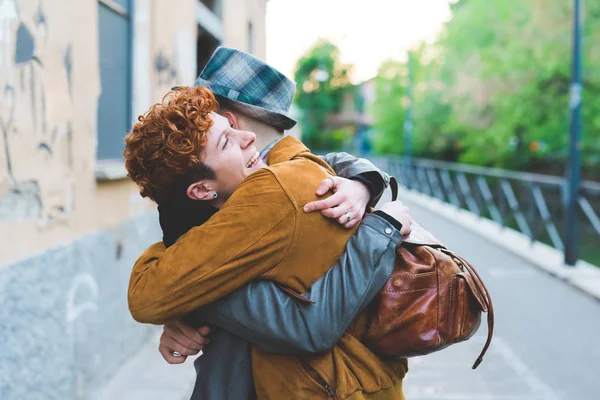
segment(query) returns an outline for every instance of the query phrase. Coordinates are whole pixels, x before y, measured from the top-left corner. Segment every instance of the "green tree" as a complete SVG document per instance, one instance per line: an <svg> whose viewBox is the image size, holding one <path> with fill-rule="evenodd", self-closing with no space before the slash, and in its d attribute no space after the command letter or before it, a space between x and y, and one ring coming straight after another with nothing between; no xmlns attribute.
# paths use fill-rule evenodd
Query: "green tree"
<svg viewBox="0 0 600 400"><path fill-rule="evenodd" d="M414 152L420 156L442 158L472 163L522 169L534 169L544 166L546 171L562 174L567 154L569 117L568 108L571 63L572 11L570 2L550 2L542 0L504 0L482 1L461 0L452 5L453 17L446 25L440 38L434 44L424 45L413 53L413 80ZM590 172L600 161L600 101L600 69L596 68L600 59L600 2L584 2L584 113L582 149L584 164ZM397 75L387 82L388 90L378 90L377 109L373 109L381 141L377 148L381 151L401 152L402 140L393 141L389 138L401 138L404 110L398 107L404 97L402 63L396 63ZM397 118L393 118L393 110L397 110Z"/></svg>
<svg viewBox="0 0 600 400"><path fill-rule="evenodd" d="M333 138L326 137L325 128L325 121L327 116L340 111L344 101L345 94L352 93L354 88L349 81L350 66L341 64L339 49L328 41L320 40L298 61L294 78L297 83L295 102L301 112L301 123L304 142L311 147L320 148L327 147Z"/></svg>
<svg viewBox="0 0 600 400"><path fill-rule="evenodd" d="M403 129L405 118L405 109L406 101L405 96L407 82L408 84L407 68L405 64L394 60L388 60L381 65L375 80L375 99L369 110L373 117L376 136L373 142L375 151L379 153L389 153L402 154L404 150Z"/></svg>
<svg viewBox="0 0 600 400"><path fill-rule="evenodd" d="M437 59L433 59L428 55L429 47L422 45L409 53L410 59L410 79L412 79L412 97L413 131L411 139L413 154L421 156L449 159L456 159L458 151L457 145L460 141L456 133L448 123L451 111L450 107L444 100L443 86L438 79L440 71L440 65ZM404 127L406 115L406 108L410 100L407 97L407 86L409 82L409 67L406 62L388 60L381 65L376 78L376 97L370 111L373 117L376 134L374 142L376 152L383 153L403 154L405 145L404 134Z"/></svg>

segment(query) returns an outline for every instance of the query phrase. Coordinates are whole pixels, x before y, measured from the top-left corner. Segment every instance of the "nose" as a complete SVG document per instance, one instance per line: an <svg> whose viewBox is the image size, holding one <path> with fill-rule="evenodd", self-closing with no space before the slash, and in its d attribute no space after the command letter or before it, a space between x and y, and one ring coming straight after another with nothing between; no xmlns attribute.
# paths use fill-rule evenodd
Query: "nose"
<svg viewBox="0 0 600 400"><path fill-rule="evenodd" d="M238 136L240 143L241 148L246 148L252 145L253 145L256 140L256 136L253 132L247 131L239 131L239 136Z"/></svg>

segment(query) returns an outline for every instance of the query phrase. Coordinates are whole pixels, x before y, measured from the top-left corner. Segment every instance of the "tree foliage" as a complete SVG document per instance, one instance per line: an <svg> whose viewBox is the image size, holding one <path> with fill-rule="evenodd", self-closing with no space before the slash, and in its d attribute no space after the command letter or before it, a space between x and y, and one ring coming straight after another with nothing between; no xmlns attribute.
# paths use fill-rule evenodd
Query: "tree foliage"
<svg viewBox="0 0 600 400"><path fill-rule="evenodd" d="M335 138L326 136L325 128L325 120L327 116L340 111L344 101L344 95L354 89L349 80L350 66L341 64L339 50L335 45L327 41L320 40L298 61L294 78L297 84L295 102L301 112L300 122L302 127L303 141L309 146L319 148L326 147L329 142Z"/></svg>
<svg viewBox="0 0 600 400"><path fill-rule="evenodd" d="M405 107L404 102L406 101L407 69L406 65L397 61L389 60L382 64L375 79L375 101L370 106L369 112L373 115L375 132L378 136L375 141L374 151L384 153L388 152L397 153L403 153L404 147L402 137L403 127L405 119Z"/></svg>
<svg viewBox="0 0 600 400"><path fill-rule="evenodd" d="M453 14L438 41L412 52L414 80L413 112L414 118L413 147L418 155L479 164L521 169L556 168L551 172L562 173L567 155L569 124L568 98L571 77L572 17L571 3L539 0L497 0L491 1L461 0L451 6ZM588 172L600 163L600 87L600 69L596 67L600 57L600 2L584 2L584 95L582 153ZM394 77L396 98L389 98L389 92L382 91L377 106L390 109L375 111L376 120L381 133L379 148L400 152L401 146L390 145L395 140L402 143L401 126L404 110L399 101L403 96L404 74ZM393 109L399 118L392 129L382 128ZM387 63L382 66L378 79L384 81Z"/></svg>

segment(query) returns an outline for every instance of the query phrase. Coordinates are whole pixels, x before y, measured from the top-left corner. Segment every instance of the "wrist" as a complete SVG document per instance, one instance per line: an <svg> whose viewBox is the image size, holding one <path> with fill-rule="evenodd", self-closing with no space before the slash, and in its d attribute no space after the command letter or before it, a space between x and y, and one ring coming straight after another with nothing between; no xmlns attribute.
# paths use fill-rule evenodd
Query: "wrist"
<svg viewBox="0 0 600 400"><path fill-rule="evenodd" d="M363 184L363 186L367 189L369 196L369 204L371 203L374 198L376 194L375 192L375 188L372 182L368 179L367 174L368 173L364 173L348 178L351 180L357 181Z"/></svg>

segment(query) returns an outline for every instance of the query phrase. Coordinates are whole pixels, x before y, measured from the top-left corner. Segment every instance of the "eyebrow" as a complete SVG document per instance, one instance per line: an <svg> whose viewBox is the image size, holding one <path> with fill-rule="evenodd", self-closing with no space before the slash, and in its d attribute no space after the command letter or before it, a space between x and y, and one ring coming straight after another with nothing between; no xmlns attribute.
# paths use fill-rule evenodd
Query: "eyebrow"
<svg viewBox="0 0 600 400"><path fill-rule="evenodd" d="M216 144L216 148L218 148L226 131L226 129L224 129L221 133Z"/></svg>

